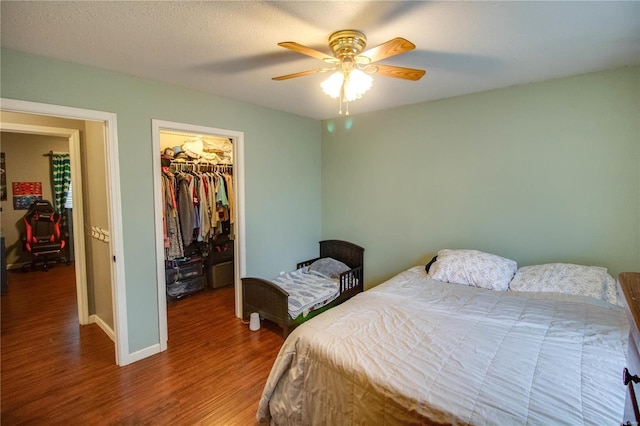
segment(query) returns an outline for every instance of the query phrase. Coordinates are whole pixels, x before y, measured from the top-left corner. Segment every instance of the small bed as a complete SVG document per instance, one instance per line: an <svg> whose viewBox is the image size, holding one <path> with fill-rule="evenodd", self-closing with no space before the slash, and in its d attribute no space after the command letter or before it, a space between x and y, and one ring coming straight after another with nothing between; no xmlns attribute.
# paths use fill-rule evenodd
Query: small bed
<svg viewBox="0 0 640 426"><path fill-rule="evenodd" d="M322 312L340 304L363 291L363 248L350 242L337 240L320 241L320 253L319 257L298 263L295 271L280 276L273 280L250 277L242 278L243 302L243 316L246 321L250 314L256 312L264 319L270 320L281 327L284 339L297 326ZM313 287L320 292L312 302L310 298L305 298L308 292L296 290L296 289ZM332 259L347 266L341 269L335 269L333 264L329 263ZM297 302L290 296L290 292L303 299Z"/></svg>
<svg viewBox="0 0 640 426"><path fill-rule="evenodd" d="M436 281L423 265L409 269L297 328L286 340L274 364L260 400L257 416L258 424L287 425L312 424L372 424L379 425L474 424L482 425L621 424L626 390L621 379L625 364L629 325L623 309L609 300L612 277L605 278L599 292L602 297L587 297L578 293L588 287L579 275L566 273L567 268L555 265L511 274L506 285L514 284L514 290L495 279L495 269L465 265L458 270L470 280ZM550 286L559 276L563 281L563 294ZM452 269L439 268L439 273L452 277Z"/></svg>

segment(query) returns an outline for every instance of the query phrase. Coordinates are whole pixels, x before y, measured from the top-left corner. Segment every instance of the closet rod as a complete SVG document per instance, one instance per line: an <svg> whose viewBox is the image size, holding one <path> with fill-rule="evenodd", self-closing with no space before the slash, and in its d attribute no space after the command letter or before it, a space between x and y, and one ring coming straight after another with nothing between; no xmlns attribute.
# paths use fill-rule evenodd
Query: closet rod
<svg viewBox="0 0 640 426"><path fill-rule="evenodd" d="M50 151L47 153L43 154L43 156L63 155L68 154L70 153L66 152L56 152Z"/></svg>
<svg viewBox="0 0 640 426"><path fill-rule="evenodd" d="M220 171L224 172L233 170L233 164L218 164L202 163L190 161L172 161L169 166L171 170L184 171L185 168L195 171Z"/></svg>
<svg viewBox="0 0 640 426"><path fill-rule="evenodd" d="M233 167L233 164L219 163L212 163L199 161L189 160L179 161L181 160L172 160L171 159L170 164L182 164L193 165L214 166L218 166Z"/></svg>

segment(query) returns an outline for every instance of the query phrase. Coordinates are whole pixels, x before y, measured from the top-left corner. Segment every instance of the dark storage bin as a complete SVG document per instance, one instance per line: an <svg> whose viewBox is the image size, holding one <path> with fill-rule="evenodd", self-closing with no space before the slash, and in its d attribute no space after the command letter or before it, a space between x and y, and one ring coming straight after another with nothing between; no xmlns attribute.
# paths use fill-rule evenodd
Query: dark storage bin
<svg viewBox="0 0 640 426"><path fill-rule="evenodd" d="M211 250L208 257L208 261L209 265L214 265L220 263L231 261L233 260L234 252L234 244L233 240L227 240L227 241L220 243L212 245Z"/></svg>
<svg viewBox="0 0 640 426"><path fill-rule="evenodd" d="M184 280L180 280L170 284L167 284L167 294L169 298L174 299L178 299L201 290L205 288L205 277L202 275Z"/></svg>
<svg viewBox="0 0 640 426"><path fill-rule="evenodd" d="M202 257L198 257L183 261L178 261L175 265L165 269L166 279L167 284L173 283L177 281L191 278L196 276L200 276L204 274L204 265Z"/></svg>
<svg viewBox="0 0 640 426"><path fill-rule="evenodd" d="M207 273L209 286L212 288L218 288L235 284L234 283L234 264L231 260L227 262L219 263L212 266L208 269Z"/></svg>
<svg viewBox="0 0 640 426"><path fill-rule="evenodd" d="M202 258L193 258L185 262L180 262L177 269L178 271L178 280L183 280L197 276L203 275L203 262Z"/></svg>
<svg viewBox="0 0 640 426"><path fill-rule="evenodd" d="M165 273L166 283L168 285L174 283L178 280L178 269L176 268L168 268L170 269L165 269Z"/></svg>
<svg viewBox="0 0 640 426"><path fill-rule="evenodd" d="M185 261L179 261L172 267L165 269L167 294L170 299L177 299L206 288L206 278L204 274L204 265L203 258L199 257L194 257Z"/></svg>

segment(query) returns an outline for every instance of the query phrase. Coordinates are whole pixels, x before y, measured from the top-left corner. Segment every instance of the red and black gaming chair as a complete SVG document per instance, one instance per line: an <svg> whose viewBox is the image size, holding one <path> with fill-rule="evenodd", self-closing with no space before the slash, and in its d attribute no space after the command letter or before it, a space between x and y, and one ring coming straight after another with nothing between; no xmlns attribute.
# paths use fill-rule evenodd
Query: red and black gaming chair
<svg viewBox="0 0 640 426"><path fill-rule="evenodd" d="M34 257L31 263L33 269L38 262L44 262L44 269L48 270L48 261L54 258L58 261L60 252L65 246L65 242L61 237L61 217L60 213L56 212L50 202L45 200L38 200L33 203L23 218L26 232L24 241L26 251L31 253Z"/></svg>

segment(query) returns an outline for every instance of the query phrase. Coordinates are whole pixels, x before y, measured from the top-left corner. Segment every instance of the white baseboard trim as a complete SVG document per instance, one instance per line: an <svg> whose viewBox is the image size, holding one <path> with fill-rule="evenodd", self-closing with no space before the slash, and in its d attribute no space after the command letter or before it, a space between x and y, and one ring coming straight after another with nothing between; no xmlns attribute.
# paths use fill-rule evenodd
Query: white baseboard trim
<svg viewBox="0 0 640 426"><path fill-rule="evenodd" d="M156 344L125 356L121 356L118 361L118 366L124 366L161 352L160 344ZM107 324L97 315L94 314L89 316L89 322L97 324L111 340L115 342L115 334L112 328Z"/></svg>
<svg viewBox="0 0 640 426"><path fill-rule="evenodd" d="M126 360L120 360L120 364L121 366L129 364L143 359L161 352L160 344L156 344L135 352L128 355Z"/></svg>
<svg viewBox="0 0 640 426"><path fill-rule="evenodd" d="M115 334L112 328L101 319L100 317L95 314L89 316L89 323L94 323L98 325L107 335L111 340L115 342Z"/></svg>

